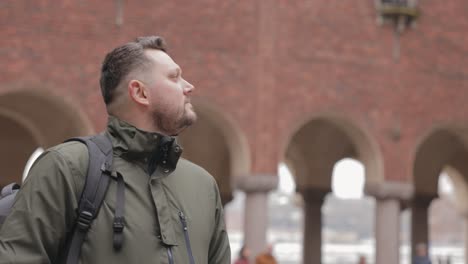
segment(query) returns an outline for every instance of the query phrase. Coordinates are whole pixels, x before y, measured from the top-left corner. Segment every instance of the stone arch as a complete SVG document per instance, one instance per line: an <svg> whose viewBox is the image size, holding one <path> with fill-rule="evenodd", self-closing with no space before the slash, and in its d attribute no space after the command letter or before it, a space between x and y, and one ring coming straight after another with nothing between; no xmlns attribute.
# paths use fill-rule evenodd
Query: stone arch
<svg viewBox="0 0 468 264"><path fill-rule="evenodd" d="M466 213L466 187L468 180L468 166L466 162L468 159L468 130L463 127L449 124L436 126L421 138L415 149L414 155L412 175L413 187L414 191L411 204L412 215L411 222L411 234L412 254L415 254L416 245L420 243L429 244L429 215L428 211L433 200L438 197L438 189L439 177L442 171L446 170L448 175L456 185L455 192L458 201L455 202L456 208L462 212L459 213Z"/></svg>
<svg viewBox="0 0 468 264"><path fill-rule="evenodd" d="M383 168L381 155L376 143L368 133L353 122L343 116L331 114L326 114L313 117L300 123L298 127L292 133L285 152L285 160L296 179L296 189L303 197L304 223L304 230L303 263L322 263L322 239L321 235L322 229L322 206L326 195L331 191L332 175L335 164L344 158L353 158L363 163L365 170L366 185L369 181L377 184L383 181Z"/></svg>
<svg viewBox="0 0 468 264"><path fill-rule="evenodd" d="M184 150L183 157L188 159L201 166L213 175L217 182L222 196L223 204L225 204L232 199L232 193L234 178L247 175L250 170L250 154L247 141L244 135L235 122L216 106L211 103L199 98L193 100L193 104L198 116L198 120L190 127L179 136L179 140Z"/></svg>
<svg viewBox="0 0 468 264"><path fill-rule="evenodd" d="M64 98L43 92L24 90L11 92L0 95L0 123L2 126L0 133L0 164L2 168L2 177L0 177L0 187L12 181L21 182L22 172L27 161L32 152L38 147L47 148L61 142L65 139L73 136L90 134L92 131L92 127L85 115Z"/></svg>
<svg viewBox="0 0 468 264"><path fill-rule="evenodd" d="M450 166L444 166L443 170L451 180L453 184L454 198L453 203L454 201L454 206L460 215L468 216L468 183L465 178L466 177L459 170L454 167Z"/></svg>
<svg viewBox="0 0 468 264"><path fill-rule="evenodd" d="M285 151L285 161L295 176L298 188L317 188L325 190L330 190L332 170L336 162L344 158L348 157L356 159L362 162L365 167L366 182L378 183L384 180L383 171L383 164L381 154L377 144L369 134L358 126L353 122L341 116L330 114L313 117L300 124L291 135Z"/></svg>
<svg viewBox="0 0 468 264"><path fill-rule="evenodd" d="M468 178L468 166L465 161L468 160L468 131L463 128L447 125L437 127L433 129L422 138L416 148L413 165L413 174L414 196L437 196L437 191L438 179L441 172L446 166L452 167L461 173L466 181Z"/></svg>

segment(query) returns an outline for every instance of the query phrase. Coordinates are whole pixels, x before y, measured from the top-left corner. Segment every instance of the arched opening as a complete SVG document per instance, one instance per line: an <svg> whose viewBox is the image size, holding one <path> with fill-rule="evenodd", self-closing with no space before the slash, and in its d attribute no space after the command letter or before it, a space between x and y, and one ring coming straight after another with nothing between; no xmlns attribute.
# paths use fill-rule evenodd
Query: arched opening
<svg viewBox="0 0 468 264"><path fill-rule="evenodd" d="M429 207L429 238L430 254L433 262L442 261L446 261L450 258L451 263L464 263L464 252L463 248L464 242L464 220L461 212L465 211L464 207L467 202L467 187L462 175L457 170L447 165L442 171L438 180L438 196L431 203Z"/></svg>
<svg viewBox="0 0 468 264"><path fill-rule="evenodd" d="M375 143L368 134L348 120L334 116L328 116L311 119L304 124L293 134L287 147L285 160L293 174L297 185L297 190L303 198L304 220L304 240L303 263L333 263L333 261L356 261L360 254L366 255L370 262L372 256L373 230L372 225L374 220L373 205L373 199L367 199L366 219L360 218L362 222L368 221L367 227L363 225L362 230L354 231L344 234L343 230L354 221L354 229L359 223L359 215L351 210L346 210L352 207L359 209L363 208L361 199L338 199L333 195L328 195L332 190L348 192L346 198L358 198L362 196L365 182L380 183L383 179L383 172L381 156ZM360 248L353 246L348 247L344 244L351 241L355 244L360 242L368 244ZM340 213L347 212L345 217ZM348 169L352 167L354 173Z"/></svg>
<svg viewBox="0 0 468 264"><path fill-rule="evenodd" d="M238 126L214 106L201 100L195 100L194 106L198 116L198 121L179 136L179 140L184 150L183 157L201 166L213 175L216 180L219 187L223 204L227 203L233 199L232 190L233 188L232 183L234 177L247 175L250 168L250 157L246 141Z"/></svg>
<svg viewBox="0 0 468 264"><path fill-rule="evenodd" d="M463 227L466 222L466 215L468 211L467 192L468 168L467 133L462 129L447 126L435 129L423 139L416 152L413 171L414 196L411 206L411 254L413 258L421 254L416 249L424 244L428 249L428 255L435 261L449 259L454 263L463 263L466 258L465 249L463 249L463 242L466 238L466 232L463 232Z"/></svg>
<svg viewBox="0 0 468 264"><path fill-rule="evenodd" d="M365 173L365 167L360 161L352 158L344 158L337 162L334 167L332 177L332 192L327 195L322 210L324 227L322 232L325 245L324 251L325 257L325 263L345 262L348 263L358 263L358 258L363 257L369 262L373 259L374 251L373 247L374 241L374 219L375 199L364 195Z"/></svg>
<svg viewBox="0 0 468 264"><path fill-rule="evenodd" d="M332 179L332 189L333 193L337 198L346 199L358 199L362 198L364 194L365 174L365 168L363 164L357 160L350 158L344 158L336 163L333 170Z"/></svg>
<svg viewBox="0 0 468 264"><path fill-rule="evenodd" d="M279 263L300 263L302 259L302 246L303 238L302 233L304 222L302 205L303 201L301 196L296 193L296 184L290 167L285 163L278 164L278 176L279 180L277 189L269 193L268 200L269 221L268 222L267 241L274 246L274 255Z"/></svg>
<svg viewBox="0 0 468 264"><path fill-rule="evenodd" d="M70 137L89 134L92 130L87 118L78 110L72 106L62 98L51 95L48 93L42 93L26 91L19 91L0 95L0 123L2 127L2 131L0 131L0 166L4 169L0 178L0 187L12 182L21 182L25 165L31 154L37 147L47 148L61 142Z"/></svg>
<svg viewBox="0 0 468 264"><path fill-rule="evenodd" d="M10 182L21 182L23 172L25 164L31 154L38 145L30 131L21 124L10 118L0 115L0 124L2 124L2 129L0 133L0 153L2 168L2 177L0 177L0 187L4 186Z"/></svg>
<svg viewBox="0 0 468 264"><path fill-rule="evenodd" d="M245 193L238 190L234 190L232 194L232 200L224 206L225 219L227 232L228 232L231 249L231 259L237 259L238 254L241 248L245 244L244 227L245 203Z"/></svg>

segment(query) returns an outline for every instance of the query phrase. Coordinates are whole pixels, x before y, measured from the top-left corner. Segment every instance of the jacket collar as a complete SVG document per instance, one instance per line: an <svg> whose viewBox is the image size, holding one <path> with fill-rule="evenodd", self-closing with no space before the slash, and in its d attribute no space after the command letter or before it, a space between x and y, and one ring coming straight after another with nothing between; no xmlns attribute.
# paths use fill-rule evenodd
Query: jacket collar
<svg viewBox="0 0 468 264"><path fill-rule="evenodd" d="M159 167L163 173L169 173L175 170L178 160L182 153L182 149L176 142L175 137L165 136L161 134L153 132L149 132L141 130L128 123L113 116L109 116L107 131L110 135L114 151L116 155L121 157L126 160L134 162L140 163L148 173L150 175Z"/></svg>

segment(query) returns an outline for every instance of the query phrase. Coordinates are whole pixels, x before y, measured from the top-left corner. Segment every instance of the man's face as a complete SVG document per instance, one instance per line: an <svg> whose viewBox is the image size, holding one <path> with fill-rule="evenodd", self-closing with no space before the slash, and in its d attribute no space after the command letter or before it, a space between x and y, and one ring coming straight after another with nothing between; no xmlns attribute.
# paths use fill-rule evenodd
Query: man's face
<svg viewBox="0 0 468 264"><path fill-rule="evenodd" d="M161 132L167 135L177 135L185 128L189 126L196 121L197 116L190 101L190 95L195 87L182 78L182 72L180 68L172 59L169 55L162 51L158 50L146 50L145 53L154 64L144 72L144 82L148 89L149 109L151 112L154 124Z"/></svg>
<svg viewBox="0 0 468 264"><path fill-rule="evenodd" d="M427 256L427 247L423 244L418 244L416 248L416 252L417 256L423 256L421 257Z"/></svg>

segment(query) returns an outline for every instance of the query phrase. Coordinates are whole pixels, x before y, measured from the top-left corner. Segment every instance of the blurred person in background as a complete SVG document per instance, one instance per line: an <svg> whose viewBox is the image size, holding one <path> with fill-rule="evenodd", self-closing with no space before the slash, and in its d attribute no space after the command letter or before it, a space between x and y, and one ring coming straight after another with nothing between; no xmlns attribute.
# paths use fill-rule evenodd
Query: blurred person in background
<svg viewBox="0 0 468 264"><path fill-rule="evenodd" d="M358 262L358 264L366 264L367 263L366 259L364 255L360 255Z"/></svg>
<svg viewBox="0 0 468 264"><path fill-rule="evenodd" d="M265 252L260 254L256 257L255 264L276 264L278 263L272 253L273 253L273 246L272 244L268 244L266 249Z"/></svg>
<svg viewBox="0 0 468 264"><path fill-rule="evenodd" d="M416 245L416 254L413 259L413 264L432 264L432 263L428 255L428 251L427 246L425 243L420 243Z"/></svg>
<svg viewBox="0 0 468 264"><path fill-rule="evenodd" d="M240 249L239 254L239 256L235 263L233 264L249 264L250 251L245 245Z"/></svg>

